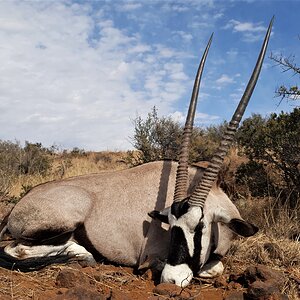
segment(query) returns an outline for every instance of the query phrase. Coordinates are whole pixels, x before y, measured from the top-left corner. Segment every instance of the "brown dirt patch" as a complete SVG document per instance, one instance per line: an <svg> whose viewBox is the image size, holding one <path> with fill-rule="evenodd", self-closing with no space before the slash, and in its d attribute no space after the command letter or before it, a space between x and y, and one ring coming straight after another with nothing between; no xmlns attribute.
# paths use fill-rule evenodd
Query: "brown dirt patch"
<svg viewBox="0 0 300 300"><path fill-rule="evenodd" d="M39 271L28 273L23 273L0 268L0 299L20 299L24 300L31 299L100 299L125 299L137 300L156 299L192 299L201 300L205 299L218 300L223 300L228 295L244 289L239 285L223 286L217 288L214 287L214 281L202 281L196 280L187 288L183 290L173 285L159 285L155 287L150 270L146 274L139 276L133 274L133 269L125 267L118 267L100 264L95 267L89 267L83 268L74 263L69 265L51 266Z"/></svg>

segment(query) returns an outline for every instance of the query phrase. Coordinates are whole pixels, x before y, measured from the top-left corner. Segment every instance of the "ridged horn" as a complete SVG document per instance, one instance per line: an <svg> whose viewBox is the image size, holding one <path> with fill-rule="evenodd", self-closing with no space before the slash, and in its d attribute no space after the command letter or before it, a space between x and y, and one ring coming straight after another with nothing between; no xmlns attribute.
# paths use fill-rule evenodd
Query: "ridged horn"
<svg viewBox="0 0 300 300"><path fill-rule="evenodd" d="M213 33L209 40L201 60L199 65L194 83L193 90L191 98L188 112L183 133L180 152L178 166L176 175L176 179L174 196L173 201L178 202L182 200L187 197L188 181L188 164L189 148L190 142L194 121L196 109L199 90L202 75L205 63L210 46L212 41Z"/></svg>
<svg viewBox="0 0 300 300"><path fill-rule="evenodd" d="M213 184L217 178L220 169L223 163L225 157L233 141L235 133L249 101L258 79L263 62L269 40L271 33L274 17L273 17L270 22L258 59L250 79L244 93L232 118L222 138L221 143L219 148L213 157L208 167L205 171L202 177L200 182L197 186L194 192L189 199L188 202L191 206L203 207L207 197L210 191Z"/></svg>

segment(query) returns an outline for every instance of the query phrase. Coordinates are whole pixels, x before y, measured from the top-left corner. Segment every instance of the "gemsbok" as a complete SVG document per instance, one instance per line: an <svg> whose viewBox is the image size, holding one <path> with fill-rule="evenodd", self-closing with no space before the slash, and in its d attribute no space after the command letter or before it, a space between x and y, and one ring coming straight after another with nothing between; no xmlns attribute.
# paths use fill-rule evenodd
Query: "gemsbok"
<svg viewBox="0 0 300 300"><path fill-rule="evenodd" d="M161 282L169 282L184 287L188 285L194 274L203 277L212 277L222 274L224 268L221 259L227 252L234 238L238 235L247 237L256 233L258 228L242 219L236 207L217 184L216 180L225 156L257 82L267 48L273 22L272 18L253 72L245 91L224 135L219 149L206 169L188 166L188 151L195 113L201 77L212 39L210 38L198 68L184 131L178 163L170 161L156 161L129 169L75 177L63 180L50 182L35 187L20 200L2 222L0 226L1 236L8 231L14 240L0 251L0 266L23 271L36 270L53 263L61 263L76 259L83 264L93 264L101 257L115 263L143 269L150 268L161 268Z"/></svg>

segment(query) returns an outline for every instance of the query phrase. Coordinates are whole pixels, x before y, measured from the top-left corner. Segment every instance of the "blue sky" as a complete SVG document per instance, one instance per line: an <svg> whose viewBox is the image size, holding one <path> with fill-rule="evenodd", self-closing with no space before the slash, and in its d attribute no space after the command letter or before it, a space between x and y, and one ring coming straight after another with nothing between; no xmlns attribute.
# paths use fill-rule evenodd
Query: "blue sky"
<svg viewBox="0 0 300 300"><path fill-rule="evenodd" d="M219 123L230 118L250 76L270 19L275 14L275 21L267 55L259 81L245 115L256 113L266 114L294 109L292 104L284 101L277 107L279 99L274 98L274 90L281 84L296 84L300 78L283 72L268 58L271 52L275 54L294 55L299 64L300 36L299 15L300 1L217 1L213 0L143 1L70 1L17 1L1 0L0 5L0 70L1 74L0 87L0 139L36 142L42 142L46 147L55 144L62 148L80 147L89 150L124 150L132 148L129 137L133 134L132 120L137 116L145 117L155 105L160 115L170 116L176 120L183 122L191 92L196 69L210 35L214 31L214 38L203 75L195 125L202 126Z"/></svg>

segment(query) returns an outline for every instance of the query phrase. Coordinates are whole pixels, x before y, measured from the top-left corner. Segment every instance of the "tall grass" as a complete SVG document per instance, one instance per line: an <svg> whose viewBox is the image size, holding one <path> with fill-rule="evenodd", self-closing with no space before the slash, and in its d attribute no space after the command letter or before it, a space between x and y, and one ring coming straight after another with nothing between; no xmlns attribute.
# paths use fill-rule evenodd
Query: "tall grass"
<svg viewBox="0 0 300 300"><path fill-rule="evenodd" d="M247 238L239 238L235 240L227 256L227 268L231 268L234 265L239 265L242 270L250 265L261 264L282 271L286 277L286 282L282 292L288 295L289 299L295 300L300 298L299 280L300 276L300 200L297 204L295 208L291 209L287 204L282 205L280 199L248 199L248 201L237 203L239 210L244 218L258 226L260 230L257 235Z"/></svg>
<svg viewBox="0 0 300 300"><path fill-rule="evenodd" d="M119 170L128 167L124 161L125 152L114 152L106 151L104 152L88 152L83 154L77 155L66 153L60 153L55 155L50 168L46 174L34 173L36 174L20 174L12 179L12 183L8 189L8 199L16 200L34 186L50 181L63 179L83 175L102 172L106 170Z"/></svg>

